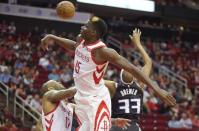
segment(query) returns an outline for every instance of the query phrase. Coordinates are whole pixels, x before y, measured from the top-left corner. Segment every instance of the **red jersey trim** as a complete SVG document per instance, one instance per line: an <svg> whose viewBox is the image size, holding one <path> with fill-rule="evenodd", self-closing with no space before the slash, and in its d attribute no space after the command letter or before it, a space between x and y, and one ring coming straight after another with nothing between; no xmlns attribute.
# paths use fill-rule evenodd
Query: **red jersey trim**
<svg viewBox="0 0 199 131"><path fill-rule="evenodd" d="M51 131L51 126L52 128L54 114L53 114L50 119L51 120L49 120L45 118L45 120L49 125L50 126L44 125L46 126L46 130L49 131Z"/></svg>
<svg viewBox="0 0 199 131"><path fill-rule="evenodd" d="M49 112L43 115L45 115L46 116L55 111L59 105L60 103L59 101L54 109L53 109Z"/></svg>
<svg viewBox="0 0 199 131"><path fill-rule="evenodd" d="M99 46L95 48L91 49L91 58L93 62L97 65L101 65L107 63L107 61L103 62L99 62L99 63L96 61L94 56L93 51L98 48L106 47L106 45L102 45L100 46Z"/></svg>
<svg viewBox="0 0 199 131"><path fill-rule="evenodd" d="M109 123L109 128L111 126L110 121L111 117L110 119L110 112L105 102L102 100L102 102L100 104L96 113L95 119L94 130L94 131L98 131L100 123L104 117L108 117ZM103 112L100 118L99 117L101 111L102 113L103 108L108 112ZM96 121L99 119L99 122Z"/></svg>
<svg viewBox="0 0 199 131"><path fill-rule="evenodd" d="M75 131L79 131L79 127L80 128L82 124L77 115L74 113L77 119L77 121L79 125L76 129Z"/></svg>

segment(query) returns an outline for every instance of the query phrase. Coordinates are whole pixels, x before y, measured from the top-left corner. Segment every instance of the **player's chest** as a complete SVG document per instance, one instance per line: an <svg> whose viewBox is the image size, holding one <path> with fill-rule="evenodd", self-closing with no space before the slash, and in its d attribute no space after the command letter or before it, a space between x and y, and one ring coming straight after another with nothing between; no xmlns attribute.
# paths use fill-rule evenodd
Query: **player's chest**
<svg viewBox="0 0 199 131"><path fill-rule="evenodd" d="M92 62L91 59L91 52L85 47L83 48L77 48L75 51L75 60L77 60L83 63L88 63Z"/></svg>

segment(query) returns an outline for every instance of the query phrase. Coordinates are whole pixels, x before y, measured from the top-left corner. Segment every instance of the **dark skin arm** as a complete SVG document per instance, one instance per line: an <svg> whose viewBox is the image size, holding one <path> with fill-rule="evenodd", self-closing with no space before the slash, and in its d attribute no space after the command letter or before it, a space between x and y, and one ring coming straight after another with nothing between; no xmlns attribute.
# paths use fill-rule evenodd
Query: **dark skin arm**
<svg viewBox="0 0 199 131"><path fill-rule="evenodd" d="M132 44L134 44L137 48L142 57L144 61L144 66L142 67L142 71L148 78L150 75L150 74L152 67L152 61L142 45L140 40L141 32L139 29L135 29L134 31L133 29L133 34L128 36L131 38ZM126 71L124 69L122 76L123 74L123 80L128 83L129 83L133 80L134 76ZM140 84L143 89L144 85L143 82L142 84L141 82Z"/></svg>
<svg viewBox="0 0 199 131"><path fill-rule="evenodd" d="M118 67L123 69L127 71L136 77L136 78L145 83L149 86L156 87L156 85L154 85L152 81L142 72L135 66L133 65L126 59L122 56L121 56L114 50L110 48L105 47L103 48L96 49L96 50L94 54L97 62L101 62L108 61L113 64L118 66Z"/></svg>
<svg viewBox="0 0 199 131"><path fill-rule="evenodd" d="M74 96L76 92L76 89L74 88L68 88L70 89L57 90L53 90L49 91L46 93L44 95L42 99L42 107L44 114L46 114L53 110L54 109L60 101L61 100L65 100L63 99L69 98Z"/></svg>
<svg viewBox="0 0 199 131"><path fill-rule="evenodd" d="M77 90L73 87L70 87L72 88L61 90L56 90L48 91L45 95L44 93L44 97L42 97L53 103L59 102L61 100L72 97L75 95L76 91Z"/></svg>
<svg viewBox="0 0 199 131"><path fill-rule="evenodd" d="M163 100L168 100L169 105L175 105L175 99L165 91L160 89L158 85L152 82L145 74L123 57L118 54L115 50L105 47L104 48L100 48L95 51L94 55L97 62L101 62L108 61L112 63L125 70L131 74L135 77L142 82L146 84L150 87L152 87L154 91L156 94L160 94L159 97ZM113 85L115 84L111 84L109 81L109 84ZM112 90L114 89L111 89L112 93L113 92Z"/></svg>
<svg viewBox="0 0 199 131"><path fill-rule="evenodd" d="M49 34L45 36L41 41L41 47L45 50L47 50L49 45L53 43L55 43L64 48L67 50L69 50L74 51L77 45L75 41L68 39L67 39L53 35ZM79 35L77 38L77 42L79 41L80 37Z"/></svg>

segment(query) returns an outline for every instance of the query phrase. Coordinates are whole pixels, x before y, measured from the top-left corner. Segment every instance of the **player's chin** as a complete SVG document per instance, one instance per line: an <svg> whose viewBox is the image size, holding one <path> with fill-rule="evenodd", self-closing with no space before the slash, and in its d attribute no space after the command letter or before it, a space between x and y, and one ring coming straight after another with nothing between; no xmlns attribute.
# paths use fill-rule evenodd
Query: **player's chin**
<svg viewBox="0 0 199 131"><path fill-rule="evenodd" d="M87 36L83 33L85 32L80 32L82 38L85 39L86 37Z"/></svg>

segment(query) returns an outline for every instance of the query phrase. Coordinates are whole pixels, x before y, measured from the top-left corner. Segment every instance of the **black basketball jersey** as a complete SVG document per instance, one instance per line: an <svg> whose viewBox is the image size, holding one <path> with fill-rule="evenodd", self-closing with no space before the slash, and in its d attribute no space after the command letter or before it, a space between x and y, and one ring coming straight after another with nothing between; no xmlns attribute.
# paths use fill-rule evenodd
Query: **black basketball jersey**
<svg viewBox="0 0 199 131"><path fill-rule="evenodd" d="M132 83L127 83L123 82L122 77L121 80L117 83L116 87L117 87L114 97L112 99L112 114L114 118L120 117L129 119L138 120L139 117L142 111L143 101L143 92L139 86L139 84L135 81L130 82Z"/></svg>

